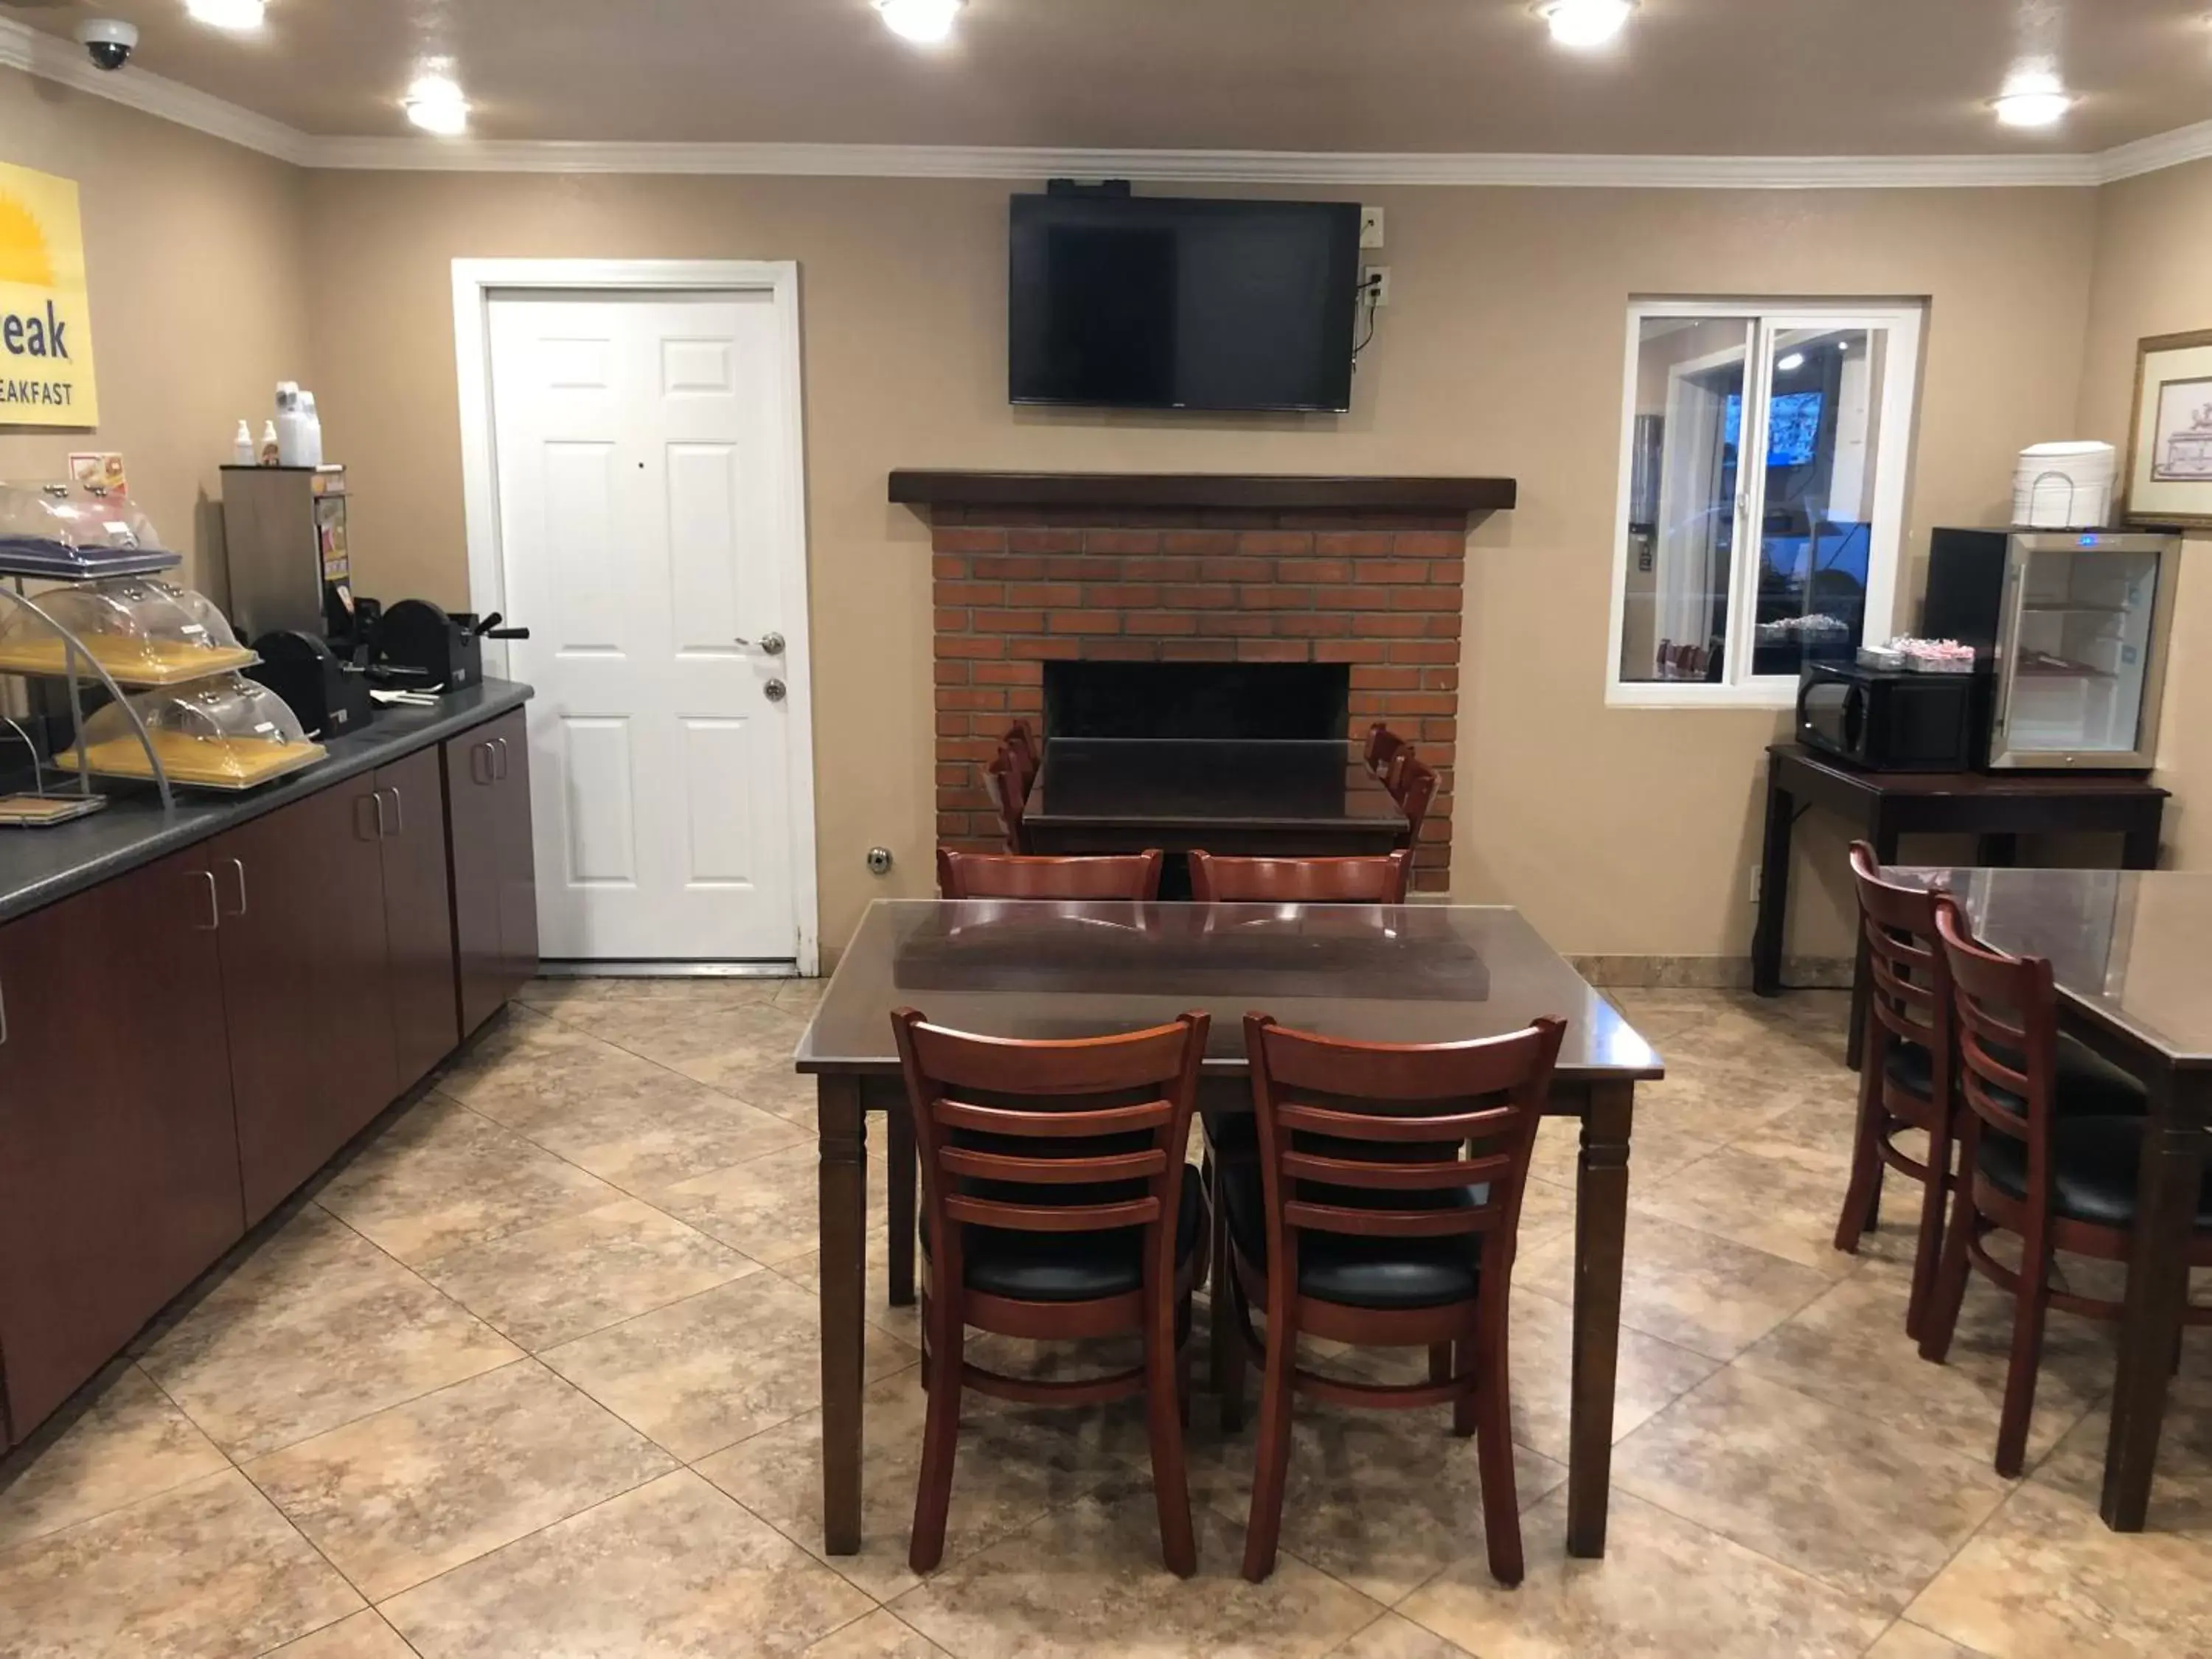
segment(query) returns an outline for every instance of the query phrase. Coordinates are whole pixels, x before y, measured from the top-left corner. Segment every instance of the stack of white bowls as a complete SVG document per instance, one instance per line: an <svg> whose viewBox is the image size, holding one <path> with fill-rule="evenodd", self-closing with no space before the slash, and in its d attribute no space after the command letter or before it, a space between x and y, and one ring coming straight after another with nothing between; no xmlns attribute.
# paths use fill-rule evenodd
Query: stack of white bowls
<svg viewBox="0 0 2212 1659"><path fill-rule="evenodd" d="M2117 452L2112 445L2092 441L2038 444L2021 451L2015 473L2013 522L2017 526L2044 528L2103 528L2109 523L2117 470Z"/></svg>

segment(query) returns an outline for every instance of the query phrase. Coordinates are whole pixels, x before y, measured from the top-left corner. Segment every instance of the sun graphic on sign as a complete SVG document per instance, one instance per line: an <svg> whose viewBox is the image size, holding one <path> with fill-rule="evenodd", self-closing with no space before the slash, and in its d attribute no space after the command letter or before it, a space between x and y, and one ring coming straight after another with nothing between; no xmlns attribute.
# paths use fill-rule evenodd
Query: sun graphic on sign
<svg viewBox="0 0 2212 1659"><path fill-rule="evenodd" d="M43 287L53 285L55 279L50 252L43 229L32 212L15 198L0 191L0 283L17 283Z"/></svg>

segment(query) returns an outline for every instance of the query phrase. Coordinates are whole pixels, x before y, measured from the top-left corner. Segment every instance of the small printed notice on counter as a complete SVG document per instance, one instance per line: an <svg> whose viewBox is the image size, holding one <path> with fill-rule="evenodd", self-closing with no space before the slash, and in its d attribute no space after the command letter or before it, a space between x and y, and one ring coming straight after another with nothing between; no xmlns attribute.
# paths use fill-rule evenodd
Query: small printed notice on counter
<svg viewBox="0 0 2212 1659"><path fill-rule="evenodd" d="M77 184L71 180L0 162L0 426L88 428L97 425L98 411Z"/></svg>
<svg viewBox="0 0 2212 1659"><path fill-rule="evenodd" d="M68 459L71 477L79 486L115 495L127 495L127 482L123 454L116 452L82 452L70 453Z"/></svg>

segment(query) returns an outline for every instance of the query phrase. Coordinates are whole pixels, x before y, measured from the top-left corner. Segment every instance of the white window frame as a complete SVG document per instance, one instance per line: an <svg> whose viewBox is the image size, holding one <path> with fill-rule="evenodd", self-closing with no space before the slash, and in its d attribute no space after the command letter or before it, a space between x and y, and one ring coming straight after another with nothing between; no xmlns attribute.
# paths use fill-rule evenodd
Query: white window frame
<svg viewBox="0 0 2212 1659"><path fill-rule="evenodd" d="M1623 680L1620 665L1626 617L1634 444L1643 324L1658 319L1744 319L1754 325L1746 373L1742 431L1764 431L1778 336L1794 329L1861 326L1887 331L1888 353L1878 425L1869 534L1865 630L1868 640L1885 639L1893 632L1904 533L1905 503L1914 442L1925 309L1919 302L1891 301L1700 300L1636 300L1628 309L1623 385L1619 483L1611 547L1613 563L1605 684L1608 707L1793 708L1797 676L1750 674L1755 622L1755 529L1764 524L1766 468L1740 466L1729 585L1725 679L1717 683Z"/></svg>

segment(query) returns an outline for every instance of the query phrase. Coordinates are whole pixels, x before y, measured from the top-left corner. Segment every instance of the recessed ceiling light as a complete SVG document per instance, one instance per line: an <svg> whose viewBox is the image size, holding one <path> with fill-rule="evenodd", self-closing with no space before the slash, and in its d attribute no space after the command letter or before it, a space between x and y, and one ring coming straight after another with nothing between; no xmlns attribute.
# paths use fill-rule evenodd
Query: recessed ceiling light
<svg viewBox="0 0 2212 1659"><path fill-rule="evenodd" d="M1777 370L1786 373L1794 371L1803 367L1806 360L1804 353L1801 351L1794 351L1777 361Z"/></svg>
<svg viewBox="0 0 2212 1659"><path fill-rule="evenodd" d="M266 0L184 0L185 11L195 21L212 27L239 32L258 30L265 21Z"/></svg>
<svg viewBox="0 0 2212 1659"><path fill-rule="evenodd" d="M442 75L425 75L414 81L402 103L409 120L418 128L441 136L458 136L467 131L469 106L458 84Z"/></svg>
<svg viewBox="0 0 2212 1659"><path fill-rule="evenodd" d="M2014 74L1992 106L2000 122L2006 125L2030 128L2050 126L2061 121L2076 100L2066 92L2056 75L2041 70Z"/></svg>
<svg viewBox="0 0 2212 1659"><path fill-rule="evenodd" d="M950 39L955 21L966 0L872 0L888 27L903 39L924 45L941 44Z"/></svg>
<svg viewBox="0 0 2212 1659"><path fill-rule="evenodd" d="M1636 7L1636 0L1547 0L1536 9L1547 23L1553 40L1570 47L1589 47L1608 42L1622 30Z"/></svg>

